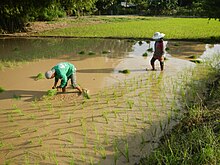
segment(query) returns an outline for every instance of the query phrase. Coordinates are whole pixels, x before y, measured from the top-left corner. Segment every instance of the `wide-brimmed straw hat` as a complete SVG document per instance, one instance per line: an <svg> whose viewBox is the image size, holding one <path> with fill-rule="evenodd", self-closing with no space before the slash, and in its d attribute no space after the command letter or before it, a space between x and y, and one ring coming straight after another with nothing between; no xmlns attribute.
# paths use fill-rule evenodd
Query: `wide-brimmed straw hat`
<svg viewBox="0 0 220 165"><path fill-rule="evenodd" d="M156 32L155 32L152 38L155 39L159 39L164 37L166 35L164 33Z"/></svg>
<svg viewBox="0 0 220 165"><path fill-rule="evenodd" d="M55 70L50 70L46 72L45 73L45 77L48 79L50 79L55 72Z"/></svg>

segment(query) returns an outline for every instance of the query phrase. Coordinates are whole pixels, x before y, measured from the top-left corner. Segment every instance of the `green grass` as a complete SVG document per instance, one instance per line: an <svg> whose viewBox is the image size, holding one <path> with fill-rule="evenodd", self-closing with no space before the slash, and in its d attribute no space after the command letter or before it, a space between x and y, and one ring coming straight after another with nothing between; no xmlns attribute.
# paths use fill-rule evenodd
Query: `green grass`
<svg viewBox="0 0 220 165"><path fill-rule="evenodd" d="M40 33L40 35L47 36L62 36L85 37L103 37L136 38L151 38L155 31L160 31L166 34L165 38L168 39L213 39L220 39L220 32L219 30L220 22L215 20L209 20L206 18L180 18L162 17L164 18L158 17L131 17L121 19L112 17L97 17L96 20L92 17L90 19L86 16L85 20L83 18L77 23L81 24L80 28L76 28L74 23L72 27L61 29L57 29L45 32ZM88 21L93 23L85 24ZM78 21L74 19L75 23ZM85 21L83 24L81 22Z"/></svg>

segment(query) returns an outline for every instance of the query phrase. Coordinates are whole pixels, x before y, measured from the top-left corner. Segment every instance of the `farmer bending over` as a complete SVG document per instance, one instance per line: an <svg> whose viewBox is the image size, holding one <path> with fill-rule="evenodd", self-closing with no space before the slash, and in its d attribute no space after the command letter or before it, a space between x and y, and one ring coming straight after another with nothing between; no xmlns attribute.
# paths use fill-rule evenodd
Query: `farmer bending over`
<svg viewBox="0 0 220 165"><path fill-rule="evenodd" d="M76 69L74 65L68 62L63 62L59 63L50 70L45 73L45 77L48 79L51 79L55 77L54 87L53 85L52 89L61 88L62 90L62 92L64 92L66 91L66 87L69 79L71 80L71 84L73 88L77 89L80 93L82 93L82 89L81 88L76 82ZM61 83L60 86L56 86L60 78L61 79Z"/></svg>
<svg viewBox="0 0 220 165"><path fill-rule="evenodd" d="M160 64L161 71L163 71L164 67L164 53L165 53L164 49L163 36L164 38L165 34L159 32L155 32L153 38L155 41L156 39L154 46L154 51L153 56L150 62L152 67L152 70L155 70L155 66L154 64L156 60L159 60Z"/></svg>

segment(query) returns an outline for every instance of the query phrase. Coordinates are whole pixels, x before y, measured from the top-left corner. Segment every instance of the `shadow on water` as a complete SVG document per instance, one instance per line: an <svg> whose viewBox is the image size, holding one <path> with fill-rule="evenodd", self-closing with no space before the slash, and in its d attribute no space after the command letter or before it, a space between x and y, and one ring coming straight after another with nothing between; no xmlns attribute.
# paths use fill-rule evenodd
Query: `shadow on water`
<svg viewBox="0 0 220 165"><path fill-rule="evenodd" d="M34 91L28 90L30 91L24 90L8 90L6 91L5 91L1 93L0 94L0 100L13 99L18 100L22 99L22 100L30 102L40 98L48 93L44 91Z"/></svg>

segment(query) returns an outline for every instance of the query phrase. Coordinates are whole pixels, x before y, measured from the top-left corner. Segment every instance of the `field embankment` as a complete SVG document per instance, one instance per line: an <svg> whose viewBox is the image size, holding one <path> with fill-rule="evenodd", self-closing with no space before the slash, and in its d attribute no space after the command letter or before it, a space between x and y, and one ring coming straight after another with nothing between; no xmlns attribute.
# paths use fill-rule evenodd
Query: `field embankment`
<svg viewBox="0 0 220 165"><path fill-rule="evenodd" d="M60 19L55 21L41 22L37 22L31 23L27 29L30 32L18 34L19 36L23 35L27 36L37 36L70 37L84 37L117 38L146 38L151 39L151 38L155 31L160 31L166 34L166 39L194 40L196 41L215 42L220 41L220 33L219 28L220 22L216 20L209 20L206 18L184 18L162 17L151 17L129 16L93 16L93 17L69 18Z"/></svg>

